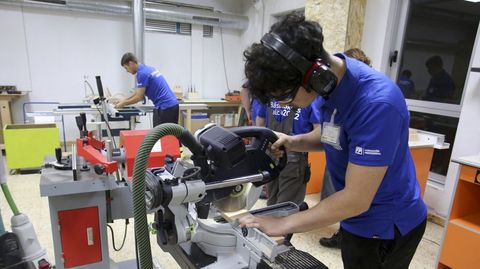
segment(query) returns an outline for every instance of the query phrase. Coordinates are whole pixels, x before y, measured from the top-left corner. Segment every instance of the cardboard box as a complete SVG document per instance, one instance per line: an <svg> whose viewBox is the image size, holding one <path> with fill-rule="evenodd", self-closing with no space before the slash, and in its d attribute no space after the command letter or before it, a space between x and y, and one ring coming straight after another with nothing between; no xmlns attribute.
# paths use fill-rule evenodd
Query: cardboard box
<svg viewBox="0 0 480 269"><path fill-rule="evenodd" d="M189 130L193 135L197 130L202 128L209 123L209 118L207 113L193 113L191 116L191 127ZM186 120L186 112L183 112L182 115L185 124Z"/></svg>
<svg viewBox="0 0 480 269"><path fill-rule="evenodd" d="M224 114L224 127L238 127L239 115L235 113L230 113L232 114Z"/></svg>
<svg viewBox="0 0 480 269"><path fill-rule="evenodd" d="M224 126L225 120L224 114L211 114L209 118L210 122L210 123L214 123L219 126Z"/></svg>

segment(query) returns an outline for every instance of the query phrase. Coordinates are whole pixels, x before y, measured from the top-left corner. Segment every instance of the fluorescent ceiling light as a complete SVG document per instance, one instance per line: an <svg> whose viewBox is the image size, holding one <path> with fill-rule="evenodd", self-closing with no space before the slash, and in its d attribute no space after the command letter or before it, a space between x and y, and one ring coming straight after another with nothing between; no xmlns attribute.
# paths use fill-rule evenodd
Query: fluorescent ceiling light
<svg viewBox="0 0 480 269"><path fill-rule="evenodd" d="M480 0L465 0L465 1L477 3L478 2L480 2Z"/></svg>

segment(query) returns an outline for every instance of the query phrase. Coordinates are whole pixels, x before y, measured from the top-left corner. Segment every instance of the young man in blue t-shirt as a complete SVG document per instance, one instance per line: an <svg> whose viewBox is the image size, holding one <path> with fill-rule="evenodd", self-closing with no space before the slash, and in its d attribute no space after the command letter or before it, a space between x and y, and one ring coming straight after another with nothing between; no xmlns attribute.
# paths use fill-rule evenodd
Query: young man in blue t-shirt
<svg viewBox="0 0 480 269"><path fill-rule="evenodd" d="M312 105L305 108L294 108L290 106L281 106L277 101L273 100L268 104L259 104L257 111L256 126L265 126L274 131L290 135L298 135L311 132L314 128L319 128L320 118L318 106ZM289 201L296 203L298 205L304 201L306 190L306 185L310 178L310 168L308 162L308 152L289 151L288 154L288 162L285 168L282 170L278 179L267 184L268 196L267 205L271 205Z"/></svg>
<svg viewBox="0 0 480 269"><path fill-rule="evenodd" d="M389 78L358 61L341 54L330 55L323 47L322 29L318 23L305 20L303 15L293 13L276 23L262 39L262 43L254 43L244 54L246 59L245 73L250 85L250 91L264 102L273 99L281 103L305 108L320 95L326 100L320 108L321 127L307 134L293 136L281 135L271 149L279 155L282 144L287 150L310 151L324 147L328 170L337 192L308 210L285 217L259 216L246 216L239 219L241 227L255 227L272 236L308 231L340 222L342 237L341 249L344 268L401 268L407 269L425 230L427 210L420 193L420 188L416 178L415 169L408 145L409 114L402 92Z"/></svg>
<svg viewBox="0 0 480 269"><path fill-rule="evenodd" d="M142 100L147 96L153 103L155 107L153 111L153 127L163 123L178 123L179 109L179 105L175 95L170 88L164 76L159 71L152 67L139 63L136 57L131 53L125 53L122 57L121 64L126 70L129 73L136 75L137 85L137 89L133 95L116 103L115 107L119 108L136 103Z"/></svg>

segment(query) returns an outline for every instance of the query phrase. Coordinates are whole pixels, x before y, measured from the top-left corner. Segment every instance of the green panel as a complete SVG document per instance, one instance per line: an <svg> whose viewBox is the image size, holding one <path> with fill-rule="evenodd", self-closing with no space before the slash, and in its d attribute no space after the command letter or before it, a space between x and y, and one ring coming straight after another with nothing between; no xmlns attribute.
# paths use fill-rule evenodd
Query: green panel
<svg viewBox="0 0 480 269"><path fill-rule="evenodd" d="M9 169L35 168L43 166L44 157L47 155L55 155L55 148L60 146L58 128L51 124L40 124L38 125L9 125L5 126L4 133L5 147L7 163Z"/></svg>

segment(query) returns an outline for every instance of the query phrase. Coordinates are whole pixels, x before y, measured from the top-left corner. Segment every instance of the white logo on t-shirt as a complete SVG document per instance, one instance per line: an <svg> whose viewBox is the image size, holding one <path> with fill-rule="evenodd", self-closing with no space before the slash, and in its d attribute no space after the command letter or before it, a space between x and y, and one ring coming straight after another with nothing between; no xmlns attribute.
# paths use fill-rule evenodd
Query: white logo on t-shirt
<svg viewBox="0 0 480 269"><path fill-rule="evenodd" d="M369 149L365 149L361 147L357 146L355 149L355 154L360 155L381 155L381 154L380 150L376 149L375 150Z"/></svg>
<svg viewBox="0 0 480 269"><path fill-rule="evenodd" d="M364 153L364 149L361 147L357 146L355 149L355 154L359 155L363 155Z"/></svg>

